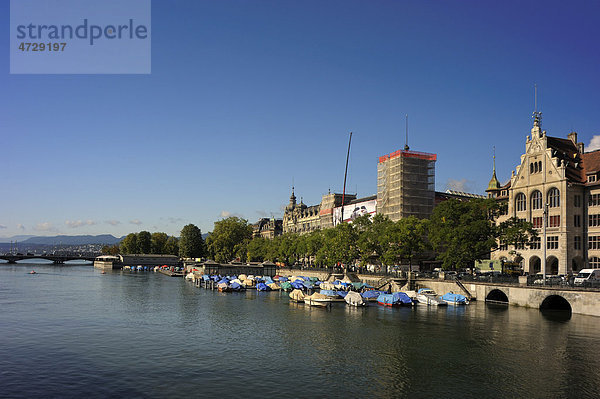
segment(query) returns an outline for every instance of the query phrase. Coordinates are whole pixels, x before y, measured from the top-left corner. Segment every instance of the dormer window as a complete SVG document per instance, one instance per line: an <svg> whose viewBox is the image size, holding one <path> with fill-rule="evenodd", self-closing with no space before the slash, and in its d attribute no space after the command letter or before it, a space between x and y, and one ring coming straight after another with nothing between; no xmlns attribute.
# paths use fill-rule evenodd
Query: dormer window
<svg viewBox="0 0 600 399"><path fill-rule="evenodd" d="M592 183L597 181L597 177L596 174L591 174L587 176L587 179L589 183Z"/></svg>

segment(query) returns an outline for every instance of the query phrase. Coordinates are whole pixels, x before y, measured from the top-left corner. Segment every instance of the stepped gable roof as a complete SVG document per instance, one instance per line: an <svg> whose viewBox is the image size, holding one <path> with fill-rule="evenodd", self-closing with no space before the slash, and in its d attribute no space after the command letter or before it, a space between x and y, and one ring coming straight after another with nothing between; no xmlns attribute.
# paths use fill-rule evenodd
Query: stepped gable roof
<svg viewBox="0 0 600 399"><path fill-rule="evenodd" d="M600 149L595 151L589 152L583 154L583 173L587 175L587 174L600 171Z"/></svg>
<svg viewBox="0 0 600 399"><path fill-rule="evenodd" d="M586 179L582 163L584 163L578 148L572 140L547 136L547 144L553 151L553 156L561 160L566 166L566 177L570 180L576 182L584 183Z"/></svg>

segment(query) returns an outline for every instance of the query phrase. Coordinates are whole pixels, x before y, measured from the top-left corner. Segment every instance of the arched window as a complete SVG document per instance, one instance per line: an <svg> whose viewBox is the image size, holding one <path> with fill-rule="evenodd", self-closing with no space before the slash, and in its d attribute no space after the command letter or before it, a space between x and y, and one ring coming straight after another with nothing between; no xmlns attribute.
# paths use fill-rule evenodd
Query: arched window
<svg viewBox="0 0 600 399"><path fill-rule="evenodd" d="M522 193L518 193L515 200L516 211L525 211L526 209L526 196Z"/></svg>
<svg viewBox="0 0 600 399"><path fill-rule="evenodd" d="M589 267L592 268L597 269L595 268L600 268L600 258L598 257L592 256L594 257L590 257L589 262Z"/></svg>
<svg viewBox="0 0 600 399"><path fill-rule="evenodd" d="M534 170L533 163L530 163L530 174L533 174L534 172Z"/></svg>
<svg viewBox="0 0 600 399"><path fill-rule="evenodd" d="M556 188L551 188L548 192L547 200L548 206L552 208L555 207L559 207L560 205L560 197L559 190Z"/></svg>
<svg viewBox="0 0 600 399"><path fill-rule="evenodd" d="M534 191L531 196L532 208L532 210L542 209L542 195L540 191Z"/></svg>

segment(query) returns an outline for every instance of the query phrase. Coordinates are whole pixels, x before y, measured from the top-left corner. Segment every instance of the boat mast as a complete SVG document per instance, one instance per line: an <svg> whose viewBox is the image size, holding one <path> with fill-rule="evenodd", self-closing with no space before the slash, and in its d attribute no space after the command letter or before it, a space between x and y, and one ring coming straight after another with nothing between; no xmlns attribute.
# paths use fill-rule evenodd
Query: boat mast
<svg viewBox="0 0 600 399"><path fill-rule="evenodd" d="M344 179L343 188L342 199L341 214L341 218L340 223L344 222L343 221L345 198L345 194L346 182L348 165L350 150L351 140L352 136L352 132L350 132L349 137L349 141L347 155L345 169Z"/></svg>

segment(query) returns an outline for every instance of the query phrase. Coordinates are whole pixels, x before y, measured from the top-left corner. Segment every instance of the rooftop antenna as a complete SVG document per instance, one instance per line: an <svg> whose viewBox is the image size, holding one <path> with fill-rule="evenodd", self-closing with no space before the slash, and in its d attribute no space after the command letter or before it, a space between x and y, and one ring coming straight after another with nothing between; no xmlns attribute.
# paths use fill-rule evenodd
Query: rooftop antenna
<svg viewBox="0 0 600 399"><path fill-rule="evenodd" d="M409 115L405 114L405 143L404 150L407 151L410 149L408 145L408 116Z"/></svg>
<svg viewBox="0 0 600 399"><path fill-rule="evenodd" d="M495 165L495 146L493 146L493 169L494 175L496 170Z"/></svg>

